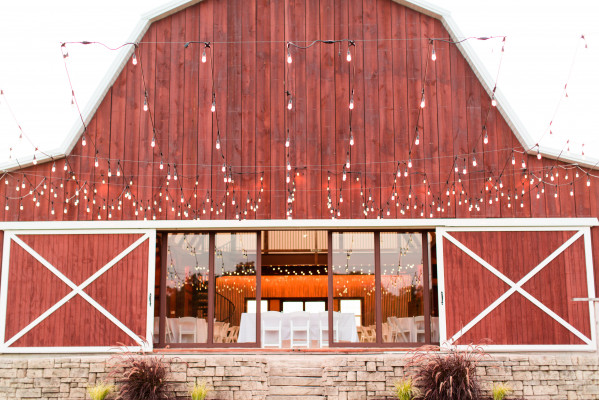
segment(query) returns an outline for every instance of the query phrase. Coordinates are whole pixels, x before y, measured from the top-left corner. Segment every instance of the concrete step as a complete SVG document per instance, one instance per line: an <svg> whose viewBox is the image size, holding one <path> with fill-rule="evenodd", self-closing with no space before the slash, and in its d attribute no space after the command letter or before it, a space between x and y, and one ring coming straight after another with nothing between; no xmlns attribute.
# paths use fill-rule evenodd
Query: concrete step
<svg viewBox="0 0 599 400"><path fill-rule="evenodd" d="M272 386L321 386L322 382L322 377L305 377L289 376L275 377L271 376L269 380L269 385Z"/></svg>
<svg viewBox="0 0 599 400"><path fill-rule="evenodd" d="M301 395L297 396L287 395L267 395L265 400L301 400L326 400L326 396L307 396Z"/></svg>
<svg viewBox="0 0 599 400"><path fill-rule="evenodd" d="M276 366L270 365L270 376L273 377L322 377L323 373L323 368L308 368L292 367Z"/></svg>
<svg viewBox="0 0 599 400"><path fill-rule="evenodd" d="M270 386L269 395L299 396L308 396L313 395L320 396L324 395L323 391L323 387L319 387L309 386L306 387L302 386Z"/></svg>

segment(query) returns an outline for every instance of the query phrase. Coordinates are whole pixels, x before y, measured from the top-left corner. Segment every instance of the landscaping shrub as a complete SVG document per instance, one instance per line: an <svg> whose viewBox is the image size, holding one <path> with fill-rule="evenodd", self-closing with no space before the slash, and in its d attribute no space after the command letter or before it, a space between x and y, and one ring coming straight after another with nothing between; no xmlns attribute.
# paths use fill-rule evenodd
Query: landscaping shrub
<svg viewBox="0 0 599 400"><path fill-rule="evenodd" d="M122 376L117 377L117 381L119 389L117 399L122 400L167 400L169 391L167 383L167 368L161 357L153 357L149 356L128 354L122 357L115 370L122 370Z"/></svg>
<svg viewBox="0 0 599 400"><path fill-rule="evenodd" d="M465 351L452 350L448 353L436 351L417 352L409 363L415 367L414 384L419 390L416 398L426 400L481 400L481 389L475 373L476 364L486 355L480 347L471 347Z"/></svg>

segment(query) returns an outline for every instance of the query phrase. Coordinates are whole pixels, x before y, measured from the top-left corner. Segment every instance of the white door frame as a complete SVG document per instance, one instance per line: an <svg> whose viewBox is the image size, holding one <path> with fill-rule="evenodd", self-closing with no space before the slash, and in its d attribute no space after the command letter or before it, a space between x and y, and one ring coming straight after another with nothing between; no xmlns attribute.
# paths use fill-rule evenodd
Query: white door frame
<svg viewBox="0 0 599 400"><path fill-rule="evenodd" d="M0 309L2 313L0 320L0 353L66 353L136 351L152 351L153 345L155 264L156 231L151 229L126 229L118 230L95 229L91 230L17 230L4 232L4 239L2 267L2 279L0 291ZM134 340L139 345L118 347L108 346L98 346L26 347L11 347L11 345L58 309L76 295L80 296ZM146 323L146 337L142 339L138 336L85 292L82 290L146 241L149 245L148 258L148 291ZM6 324L10 254L11 245L13 242L27 252L70 288L71 292L69 293L12 337L6 340ZM87 234L141 234L142 236L131 244L119 254L78 286L18 237L21 235L61 235L72 234L76 235Z"/></svg>
<svg viewBox="0 0 599 400"><path fill-rule="evenodd" d="M492 351L597 351L596 322L593 301L588 301L591 338L584 335L546 306L523 289L523 285L582 236L584 241L587 288L587 298L595 298L595 293L592 254L591 231L589 226L551 226L535 227L531 226L493 227L483 227L479 225L471 227L457 227L453 228L441 227L436 228L437 238L437 261L438 273L440 342L442 347L463 349L468 346L452 344L510 296L517 292L523 296L563 326L582 340L586 344L532 345L481 345L485 350ZM448 338L446 322L447 313L445 297L444 266L443 246L445 240L449 241L509 286L508 290L453 336ZM522 278L518 282L514 282L452 236L449 232L499 232L501 231L572 231L574 235L557 248L544 260L532 269Z"/></svg>

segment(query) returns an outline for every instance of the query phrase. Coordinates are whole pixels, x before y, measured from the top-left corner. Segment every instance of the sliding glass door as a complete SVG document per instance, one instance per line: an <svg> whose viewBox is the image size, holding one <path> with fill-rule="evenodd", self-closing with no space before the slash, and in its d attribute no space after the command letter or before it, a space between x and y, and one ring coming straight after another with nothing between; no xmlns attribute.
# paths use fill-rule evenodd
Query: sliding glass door
<svg viewBox="0 0 599 400"><path fill-rule="evenodd" d="M411 347L438 341L438 316L437 312L435 238L432 232L372 231L283 231L233 232L213 232L161 233L158 238L157 269L160 280L156 288L158 311L155 318L155 347L272 347L284 349L295 348L350 347Z"/></svg>

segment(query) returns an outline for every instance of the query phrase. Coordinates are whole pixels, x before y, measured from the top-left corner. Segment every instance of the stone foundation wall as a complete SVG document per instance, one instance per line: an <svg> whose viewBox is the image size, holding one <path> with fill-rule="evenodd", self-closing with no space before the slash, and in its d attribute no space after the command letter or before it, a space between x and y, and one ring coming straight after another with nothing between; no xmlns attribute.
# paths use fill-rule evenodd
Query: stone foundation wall
<svg viewBox="0 0 599 400"><path fill-rule="evenodd" d="M176 398L185 398L189 388L196 380L206 381L213 390L209 399L299 399L310 400L325 399L332 400L381 399L392 394L393 383L405 375L408 356L403 354L333 355L299 354L270 355L212 354L165 356L170 372L170 381ZM542 399L599 399L599 357L594 354L581 356L497 355L480 363L477 372L485 389L490 390L495 383L508 382L514 390L511 398ZM95 356L0 356L0 399L85 399L85 387L104 380L112 381L109 373L114 362L108 355Z"/></svg>

